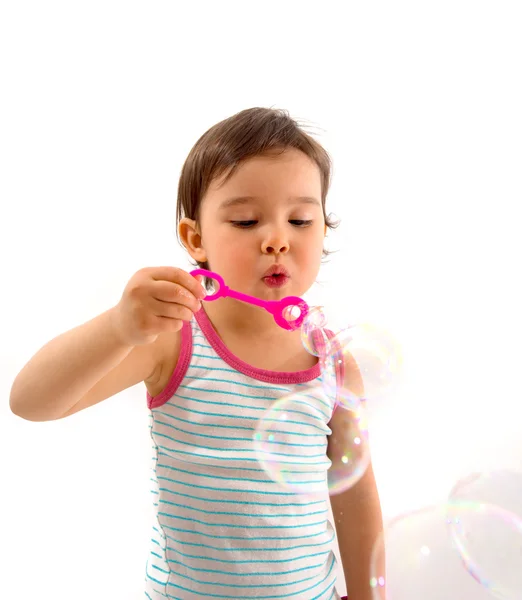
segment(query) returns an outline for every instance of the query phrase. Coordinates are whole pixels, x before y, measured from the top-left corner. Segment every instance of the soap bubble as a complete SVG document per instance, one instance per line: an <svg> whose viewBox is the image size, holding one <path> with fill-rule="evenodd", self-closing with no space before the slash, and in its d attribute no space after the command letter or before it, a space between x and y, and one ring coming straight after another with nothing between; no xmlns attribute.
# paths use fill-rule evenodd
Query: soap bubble
<svg viewBox="0 0 522 600"><path fill-rule="evenodd" d="M327 493L327 479L326 474L329 463L326 454L328 428L327 424L331 408L320 386L283 397L275 401L263 414L257 424L253 440L253 445L259 462L269 477L283 487L296 493L313 496Z"/></svg>
<svg viewBox="0 0 522 600"><path fill-rule="evenodd" d="M327 319L323 307L317 306L315 307L310 307L308 314L304 319L301 325L301 338L304 348L311 354L315 356L326 355L330 350L329 340L326 330Z"/></svg>
<svg viewBox="0 0 522 600"><path fill-rule="evenodd" d="M321 366L325 391L330 397L336 397L338 402L351 409L357 409L358 401L356 394L348 389L349 377L347 382L335 375L336 369L357 369L360 374L364 388L364 400L372 400L381 399L388 394L398 385L402 371L402 354L398 344L390 333L383 329L366 324L352 326L337 333L330 341L330 351L325 357L321 357Z"/></svg>
<svg viewBox="0 0 522 600"><path fill-rule="evenodd" d="M477 548L490 553L489 557L501 569L507 556L494 542L520 539L519 523L515 524L512 515L497 507L487 504L459 502L455 501L420 509L397 517L388 523L375 543L371 557L370 580L374 600L446 600L485 600L493 597L508 600L520 599L520 554L516 555L517 561L510 561L512 580L518 587L509 588L493 586L481 576L479 566L471 560L464 561L461 548L456 547L453 531L462 525L459 535L463 535L466 530L477 536ZM511 550L517 546L507 543ZM488 551L488 543L494 546ZM494 550L498 554L493 557Z"/></svg>
<svg viewBox="0 0 522 600"><path fill-rule="evenodd" d="M298 329L297 321L301 315L301 308L297 305L289 305L282 310L282 316L288 323L293 329ZM301 325L302 328L302 322Z"/></svg>
<svg viewBox="0 0 522 600"><path fill-rule="evenodd" d="M259 419L253 438L255 451L259 462L269 477L283 487L296 493L312 496L341 493L353 485L362 477L370 462L369 444L366 423L363 415L349 411L338 405L328 418L330 404L321 387L321 385L304 392L295 393L277 400Z"/></svg>
<svg viewBox="0 0 522 600"><path fill-rule="evenodd" d="M473 473L459 480L450 492L448 518L450 533L464 565L470 574L496 598L510 600L522 598L522 503L521 499L522 477L521 473L504 470Z"/></svg>
<svg viewBox="0 0 522 600"><path fill-rule="evenodd" d="M522 517L522 473L519 471L503 469L479 471L468 474L457 481L449 493L449 500L454 501L487 503L501 507Z"/></svg>

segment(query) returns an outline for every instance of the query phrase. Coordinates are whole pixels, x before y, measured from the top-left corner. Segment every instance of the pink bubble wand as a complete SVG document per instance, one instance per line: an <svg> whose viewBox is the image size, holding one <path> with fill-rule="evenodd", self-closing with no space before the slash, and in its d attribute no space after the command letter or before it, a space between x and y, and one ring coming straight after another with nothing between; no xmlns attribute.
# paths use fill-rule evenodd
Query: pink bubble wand
<svg viewBox="0 0 522 600"><path fill-rule="evenodd" d="M302 298L295 296L288 296L280 300L267 301L230 289L225 283L222 277L217 273L203 269L197 269L190 272L192 276L203 275L219 283L219 289L214 294L208 295L204 298L204 301L212 301L224 297L228 297L242 301L259 307L264 309L272 315L276 323L285 330L294 330L299 328L309 311L309 306ZM300 312L299 316L293 320L289 320L284 317L284 311L290 307L298 307Z"/></svg>

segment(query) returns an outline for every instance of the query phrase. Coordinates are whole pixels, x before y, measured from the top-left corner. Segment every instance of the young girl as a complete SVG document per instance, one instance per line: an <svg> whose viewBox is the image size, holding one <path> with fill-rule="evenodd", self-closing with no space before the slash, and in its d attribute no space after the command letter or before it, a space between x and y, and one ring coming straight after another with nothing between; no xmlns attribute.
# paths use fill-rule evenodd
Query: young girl
<svg viewBox="0 0 522 600"><path fill-rule="evenodd" d="M63 418L95 404L142 381L146 384L154 460L153 490L156 513L145 580L145 598L194 600L203 598L324 600L340 598L336 588L337 566L332 544L337 534L349 600L371 600L370 553L382 525L380 506L371 465L356 485L330 499L336 529L328 520L327 472L331 442L342 433L343 424L332 417L332 405L323 395L319 360L303 348L300 331L284 331L264 310L230 298L201 303L213 281L197 279L176 267L143 268L130 279L118 304L90 321L57 337L41 349L18 374L11 391L10 410L27 420L42 421ZM177 211L178 235L196 266L219 273L230 288L268 301L291 295L301 296L312 286L319 271L327 228L333 226L324 212L331 170L329 154L283 111L253 107L215 125L198 140L184 164L179 182ZM268 476L257 460L253 439L258 421L278 398L300 393L311 411L322 416L319 429L306 412L293 416L273 451L304 457L324 483L325 494L323 500L290 490ZM344 365L344 385L362 397L362 381L354 361Z"/></svg>

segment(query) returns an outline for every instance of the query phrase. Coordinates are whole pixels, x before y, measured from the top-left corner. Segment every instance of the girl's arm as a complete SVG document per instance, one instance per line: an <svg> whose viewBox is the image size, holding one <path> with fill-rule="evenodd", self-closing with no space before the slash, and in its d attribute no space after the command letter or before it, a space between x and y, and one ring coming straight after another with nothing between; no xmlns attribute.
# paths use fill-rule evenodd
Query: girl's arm
<svg viewBox="0 0 522 600"><path fill-rule="evenodd" d="M349 600L372 600L372 589L370 585L370 565L373 546L383 527L381 505L371 462L365 473L357 483L345 491L330 497L332 509ZM343 443L343 437L346 431L346 420L351 413L345 410L336 410L329 424L332 433L328 441L328 456ZM362 398L364 397L364 386L357 364L350 355L345 361L345 387ZM379 565L381 571L384 565Z"/></svg>
<svg viewBox="0 0 522 600"><path fill-rule="evenodd" d="M372 600L372 589L370 585L370 563L373 546L383 527L380 503L371 464L361 479L352 487L342 493L330 497L331 503L349 600Z"/></svg>

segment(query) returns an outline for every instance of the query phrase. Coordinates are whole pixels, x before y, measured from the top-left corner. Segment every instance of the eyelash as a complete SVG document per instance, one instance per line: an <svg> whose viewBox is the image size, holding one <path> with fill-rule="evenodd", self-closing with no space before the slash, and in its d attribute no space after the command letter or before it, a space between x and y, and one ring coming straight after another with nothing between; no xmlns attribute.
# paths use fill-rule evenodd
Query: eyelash
<svg viewBox="0 0 522 600"><path fill-rule="evenodd" d="M258 222L256 221L231 221L232 224L237 227L241 228L246 229L251 227L251 224L254 224ZM312 220L291 220L288 222L293 223L297 223L299 224L295 226L301 227L305 227L308 226L312 224ZM245 224L249 224L250 225L245 225Z"/></svg>

